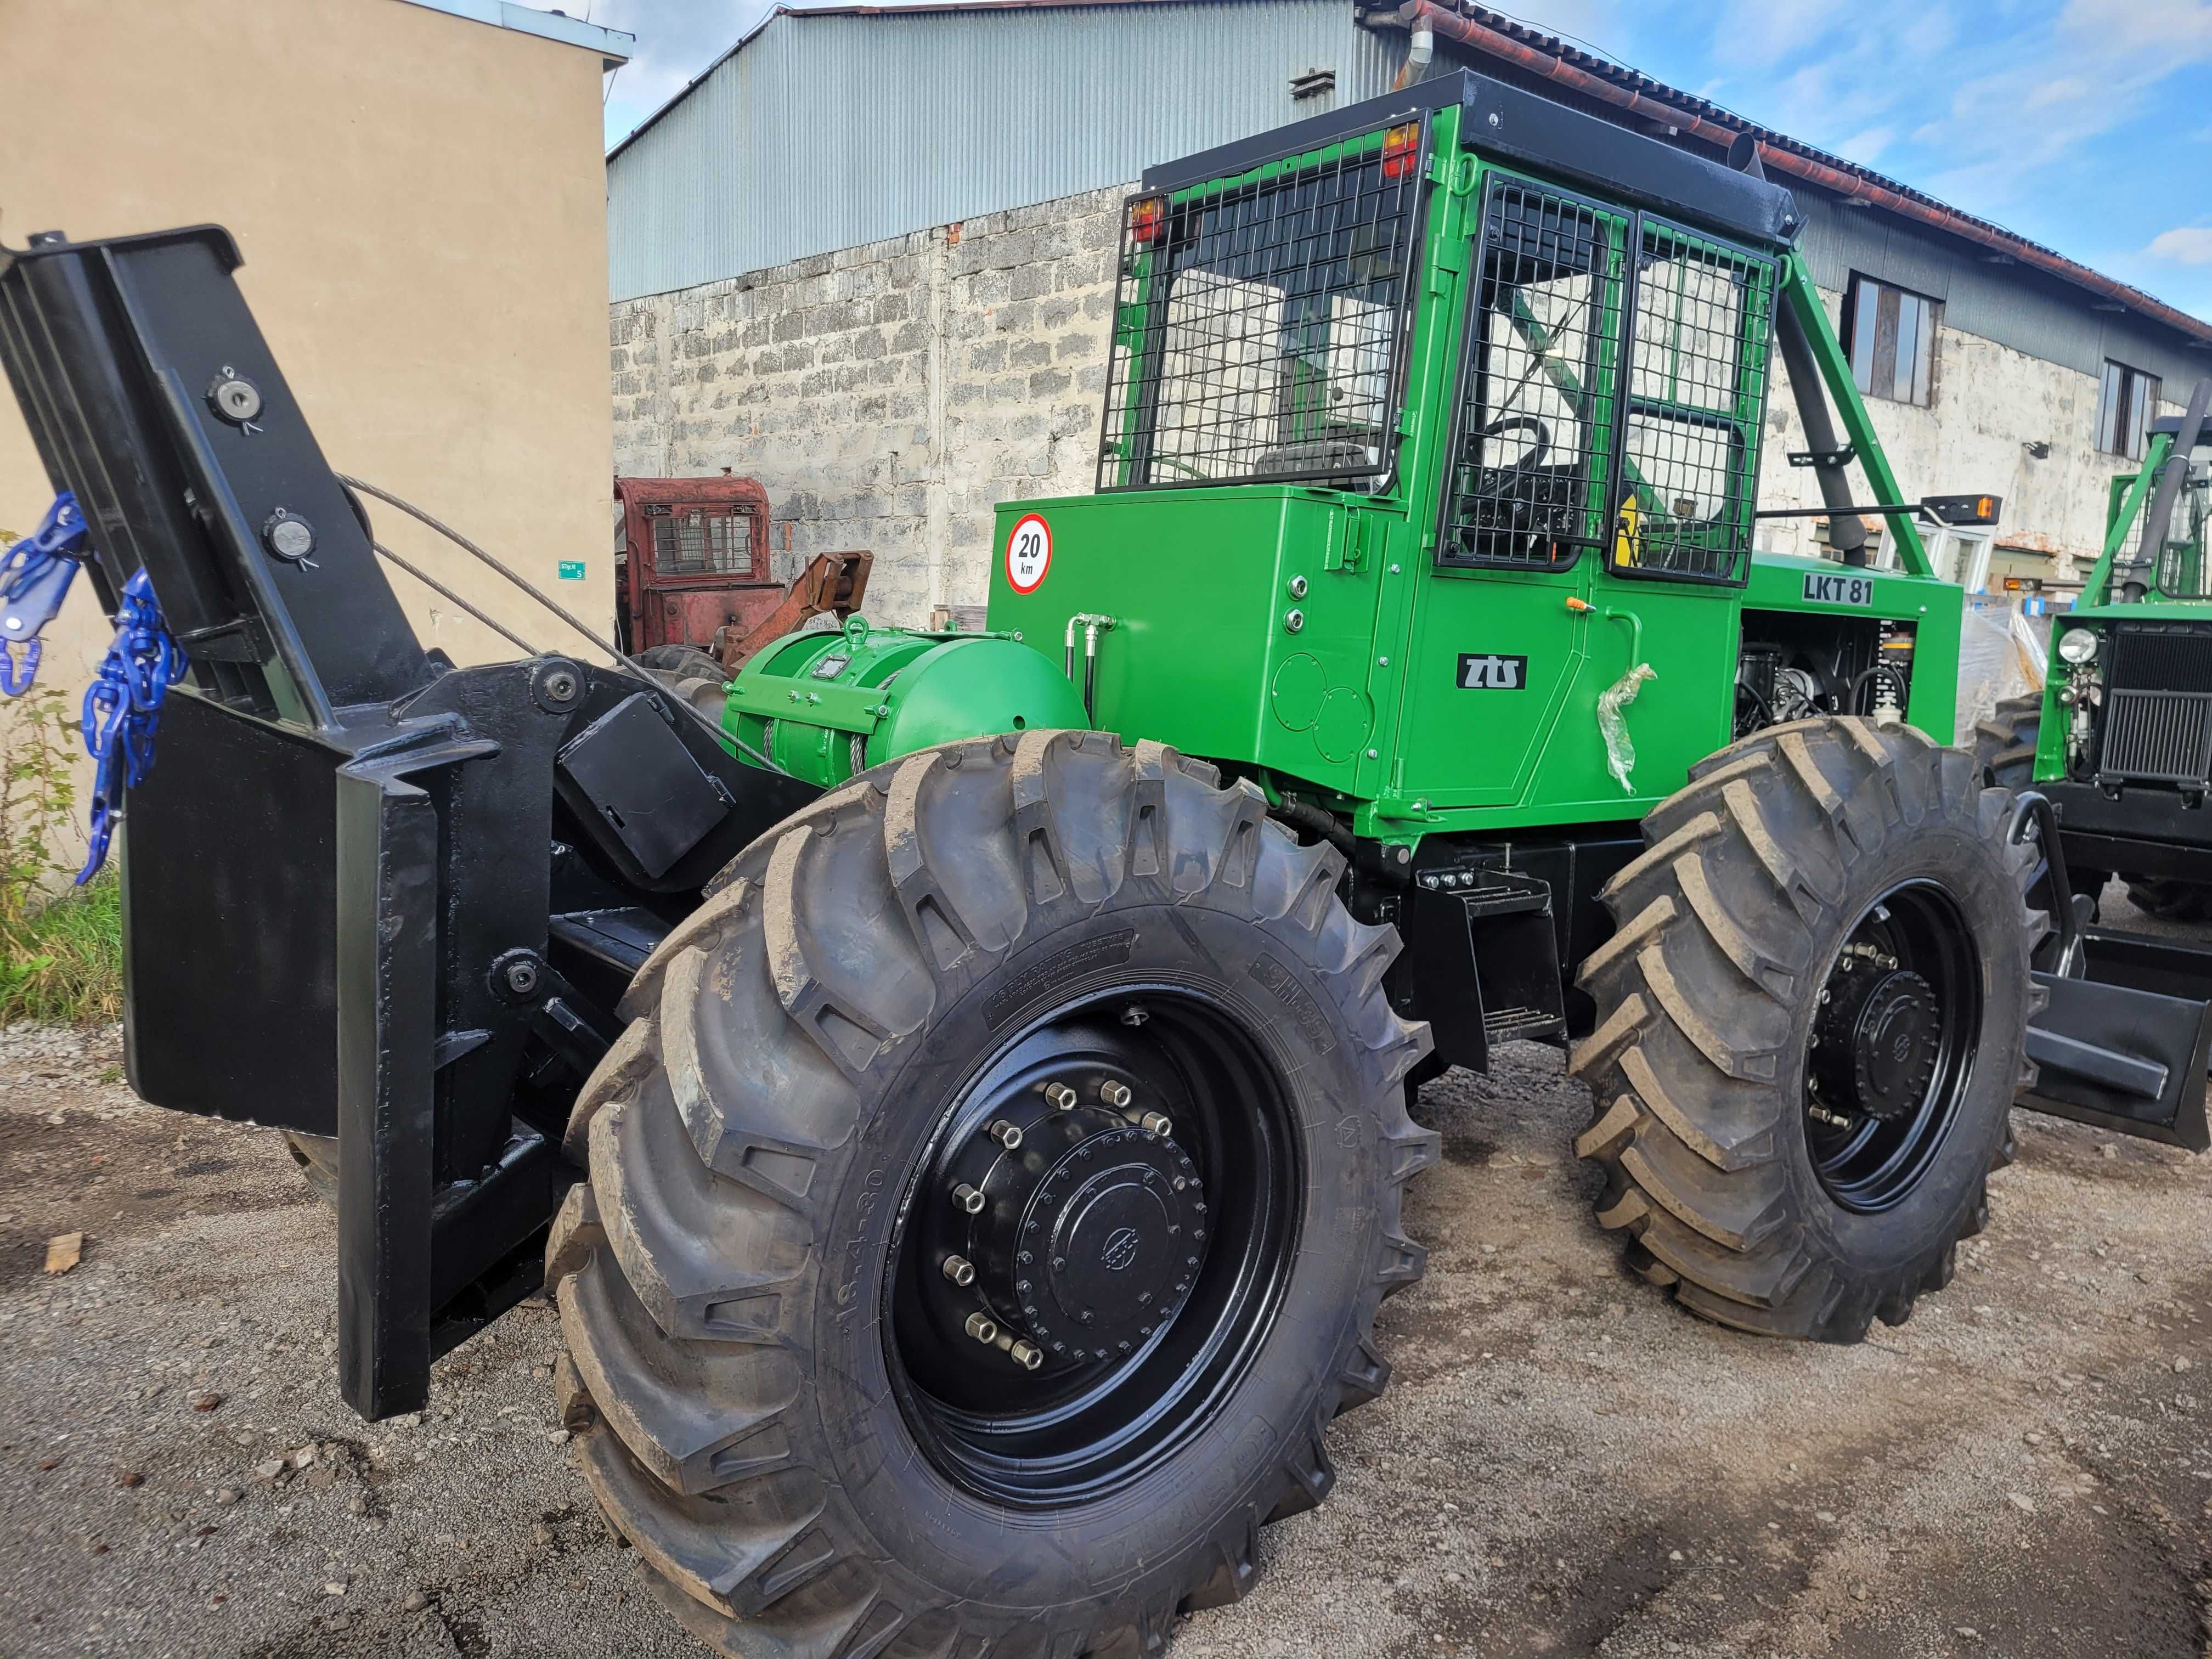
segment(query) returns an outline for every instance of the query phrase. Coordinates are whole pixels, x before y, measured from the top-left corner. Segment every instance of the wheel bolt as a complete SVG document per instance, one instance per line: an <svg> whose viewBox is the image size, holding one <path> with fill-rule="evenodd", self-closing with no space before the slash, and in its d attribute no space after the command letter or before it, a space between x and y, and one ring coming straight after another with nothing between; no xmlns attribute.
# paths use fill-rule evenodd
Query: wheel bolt
<svg viewBox="0 0 2212 1659"><path fill-rule="evenodd" d="M1170 1135L1172 1127L1171 1120L1165 1115L1155 1110L1146 1110L1134 1119L1141 1129L1158 1137L1165 1138Z"/></svg>
<svg viewBox="0 0 2212 1659"><path fill-rule="evenodd" d="M1001 1119L992 1121L988 1127L986 1133L1009 1152L1018 1150L1023 1143L1023 1132L1018 1127L1007 1121Z"/></svg>
<svg viewBox="0 0 2212 1659"><path fill-rule="evenodd" d="M1040 1368L1044 1357L1041 1350L1025 1340L1017 1340L1011 1346L1010 1357L1024 1370L1033 1371Z"/></svg>
<svg viewBox="0 0 2212 1659"><path fill-rule="evenodd" d="M969 1316L964 1325L965 1333L977 1341L988 1345L995 1343L999 1332L995 1322L981 1312L975 1312Z"/></svg>
<svg viewBox="0 0 2212 1659"><path fill-rule="evenodd" d="M1045 1091L1045 1098L1056 1110L1064 1111L1073 1109L1077 1103L1077 1097L1074 1091L1065 1084L1054 1083L1048 1085Z"/></svg>
<svg viewBox="0 0 2212 1659"><path fill-rule="evenodd" d="M986 1203L985 1195L979 1190L964 1182L955 1187L951 1194L952 1201L956 1208L969 1215L974 1215L982 1212Z"/></svg>
<svg viewBox="0 0 2212 1659"><path fill-rule="evenodd" d="M1101 1086L1100 1094L1102 1101L1109 1107L1118 1110L1127 1108L1133 1097L1132 1092L1126 1085L1117 1081L1109 1081Z"/></svg>
<svg viewBox="0 0 2212 1659"><path fill-rule="evenodd" d="M941 1265L944 1276L956 1286L965 1287L973 1283L976 1273L972 1263L959 1255L947 1255Z"/></svg>

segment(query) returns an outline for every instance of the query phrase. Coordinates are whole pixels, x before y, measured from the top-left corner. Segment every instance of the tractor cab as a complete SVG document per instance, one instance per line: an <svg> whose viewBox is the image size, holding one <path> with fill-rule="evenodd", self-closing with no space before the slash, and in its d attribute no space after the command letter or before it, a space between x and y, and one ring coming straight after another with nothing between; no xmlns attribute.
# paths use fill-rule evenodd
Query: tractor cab
<svg viewBox="0 0 2212 1659"><path fill-rule="evenodd" d="M1960 591L1934 580L1794 243L1799 207L1748 158L1734 168L1481 76L1464 72L1150 172L1126 209L1095 495L1003 505L990 626L1088 642L1096 723L1122 732L1161 732L1192 751L1231 757L1389 843L1537 823L1635 819L1735 735L1813 714L1893 714L1949 742ZM1762 433L1778 353L1790 360L1822 489L1848 569L1834 560L1753 556ZM1867 568L1856 511L1890 511L1903 569ZM1848 512L1856 461L1880 504ZM1924 644L1936 672L1912 672Z"/></svg>

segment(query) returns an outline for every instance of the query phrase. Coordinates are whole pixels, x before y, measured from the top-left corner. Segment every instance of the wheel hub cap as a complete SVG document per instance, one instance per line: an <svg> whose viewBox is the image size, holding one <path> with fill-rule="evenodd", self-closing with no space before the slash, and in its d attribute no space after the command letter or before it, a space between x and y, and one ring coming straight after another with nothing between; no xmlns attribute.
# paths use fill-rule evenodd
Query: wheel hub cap
<svg viewBox="0 0 2212 1659"><path fill-rule="evenodd" d="M1820 1096L1831 1108L1884 1122L1902 1119L1919 1107L1938 1061L1942 1012L1936 991L1921 975L1859 957L1841 966L1830 982L1831 998L1822 1011L1815 1075Z"/></svg>
<svg viewBox="0 0 2212 1659"><path fill-rule="evenodd" d="M1187 1297L1204 1250L1206 1218L1202 1188L1191 1158L1168 1136L1129 1123L1110 1109L1085 1106L1049 1114L1026 1128L1019 1152L1001 1158L983 1186L988 1206L975 1220L978 1287L1007 1324L1026 1331L1053 1360L1103 1359L1129 1352L1176 1312Z"/></svg>

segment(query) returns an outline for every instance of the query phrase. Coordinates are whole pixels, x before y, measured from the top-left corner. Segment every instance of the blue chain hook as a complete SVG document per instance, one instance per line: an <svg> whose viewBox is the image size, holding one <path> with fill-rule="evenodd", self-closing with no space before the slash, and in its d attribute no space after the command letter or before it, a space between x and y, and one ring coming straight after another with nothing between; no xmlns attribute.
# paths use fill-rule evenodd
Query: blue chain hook
<svg viewBox="0 0 2212 1659"><path fill-rule="evenodd" d="M36 679L42 653L40 632L58 611L80 564L89 552L86 525L72 492L64 491L57 496L35 531L0 552L0 695L15 698L28 691ZM25 648L19 667L9 647L20 642Z"/></svg>
<svg viewBox="0 0 2212 1659"><path fill-rule="evenodd" d="M90 881L104 865L125 788L139 785L153 764L158 715L167 689L184 672L186 659L167 629L146 571L142 568L125 584L115 613L116 635L82 702L82 729L88 752L97 763L91 805L88 856L75 883L81 886Z"/></svg>

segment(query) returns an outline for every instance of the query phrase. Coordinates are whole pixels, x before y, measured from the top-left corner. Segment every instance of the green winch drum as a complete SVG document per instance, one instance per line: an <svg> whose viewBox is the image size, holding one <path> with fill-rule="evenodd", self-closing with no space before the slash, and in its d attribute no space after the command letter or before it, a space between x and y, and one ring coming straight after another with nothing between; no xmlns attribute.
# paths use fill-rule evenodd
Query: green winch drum
<svg viewBox="0 0 2212 1659"><path fill-rule="evenodd" d="M833 787L868 769L921 749L971 737L1046 729L1085 729L1090 724L1079 694L1058 665L1012 635L945 635L872 627L857 614L841 630L799 634L771 647L745 666L729 688L723 723L740 744L768 757L780 770L824 787Z"/></svg>

